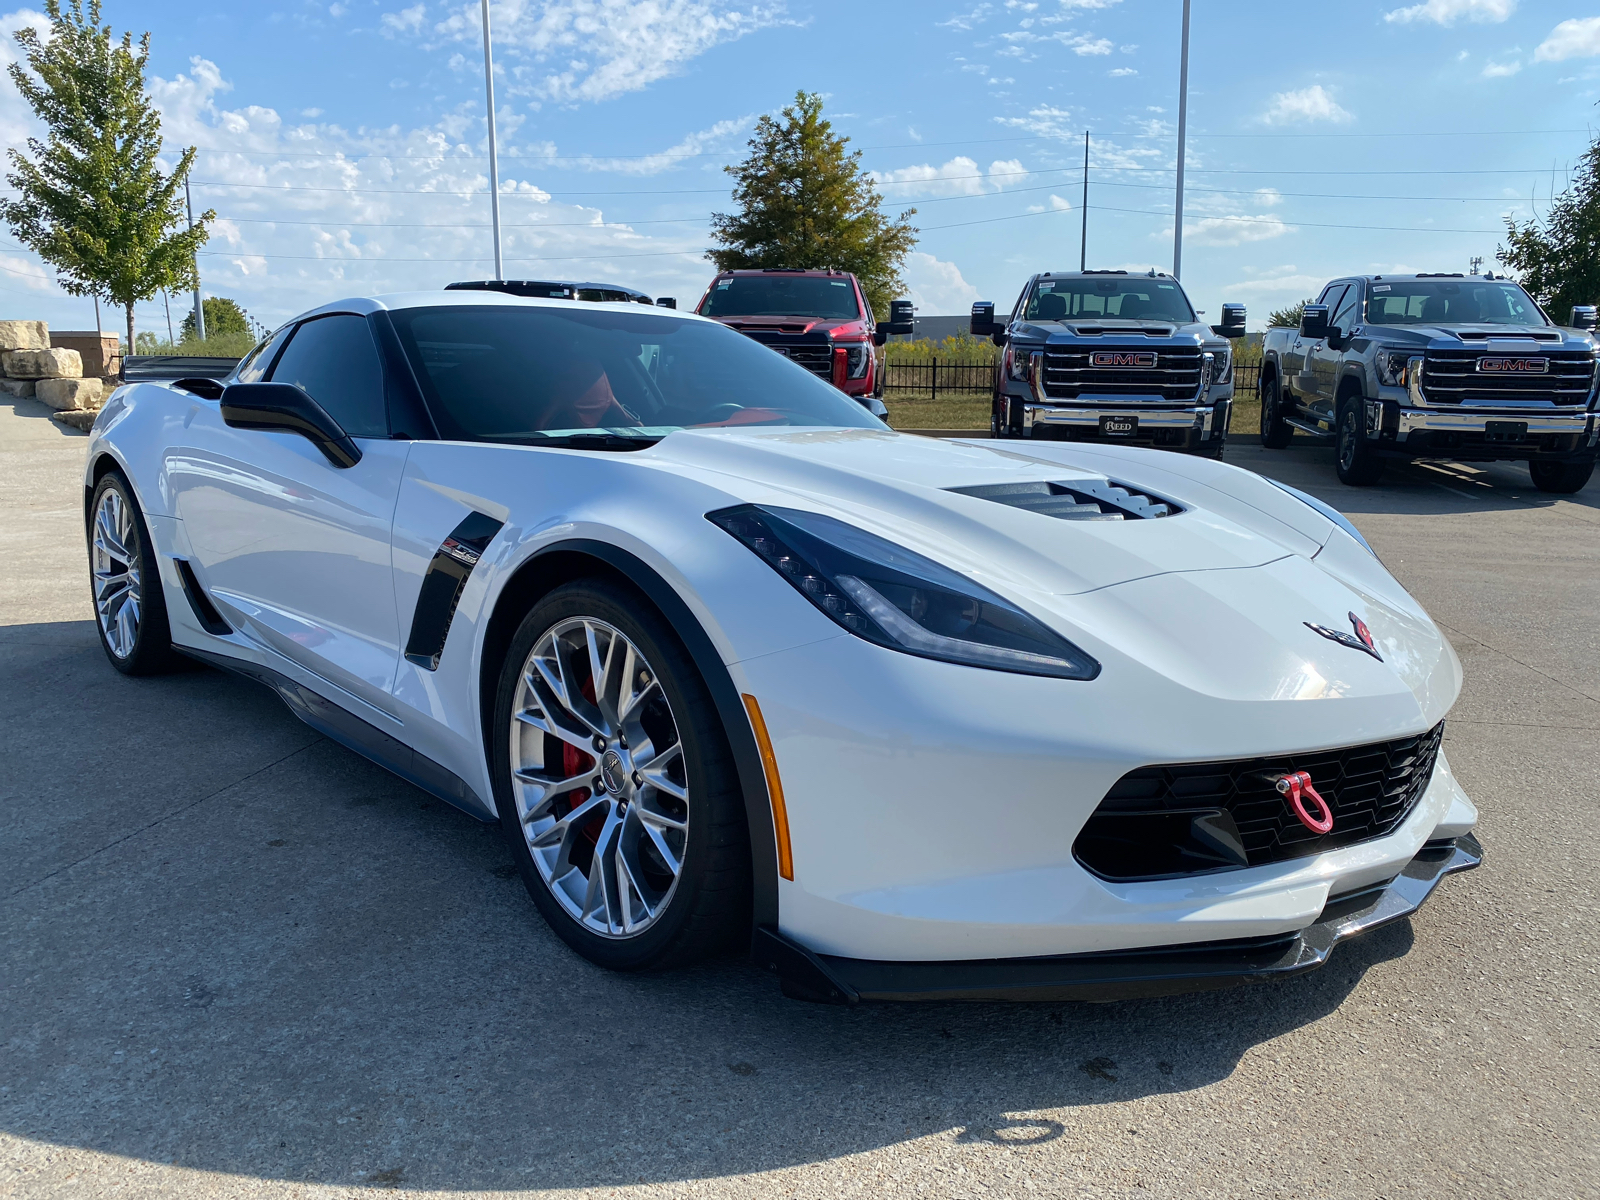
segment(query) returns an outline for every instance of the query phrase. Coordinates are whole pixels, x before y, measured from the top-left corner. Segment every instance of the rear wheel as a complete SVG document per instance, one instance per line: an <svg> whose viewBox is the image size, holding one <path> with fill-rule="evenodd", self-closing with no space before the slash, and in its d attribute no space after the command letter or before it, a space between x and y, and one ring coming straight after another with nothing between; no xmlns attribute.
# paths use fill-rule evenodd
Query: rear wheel
<svg viewBox="0 0 1600 1200"><path fill-rule="evenodd" d="M496 706L495 785L502 826L526 886L548 923L571 947L600 966L621 970L657 969L701 958L733 944L749 924L749 847L741 793L730 749L705 685L673 632L640 595L606 580L583 580L556 589L532 608L514 637L501 673Z"/></svg>
<svg viewBox="0 0 1600 1200"><path fill-rule="evenodd" d="M1283 420L1281 390L1276 375L1268 375L1260 387L1260 436L1263 447L1275 449L1287 448L1292 438L1293 429Z"/></svg>
<svg viewBox="0 0 1600 1200"><path fill-rule="evenodd" d="M155 552L133 489L119 471L111 470L102 477L93 493L88 534L92 592L99 638L109 660L119 672L135 676L158 674L174 669L180 662L172 647L166 607Z"/></svg>
<svg viewBox="0 0 1600 1200"><path fill-rule="evenodd" d="M1348 397L1340 402L1336 420L1336 470L1341 481L1351 486L1366 486L1376 483L1383 473L1384 462L1370 441L1365 438L1361 397Z"/></svg>
<svg viewBox="0 0 1600 1200"><path fill-rule="evenodd" d="M1595 469L1595 462L1566 463L1532 461L1528 464L1533 483L1541 491L1553 494L1573 494L1583 489L1589 481Z"/></svg>

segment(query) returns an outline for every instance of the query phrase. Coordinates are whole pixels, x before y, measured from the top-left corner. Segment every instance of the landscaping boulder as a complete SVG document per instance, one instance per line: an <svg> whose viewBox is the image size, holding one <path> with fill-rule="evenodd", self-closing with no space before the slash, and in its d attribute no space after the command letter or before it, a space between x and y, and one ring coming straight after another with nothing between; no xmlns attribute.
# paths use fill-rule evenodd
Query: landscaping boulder
<svg viewBox="0 0 1600 1200"><path fill-rule="evenodd" d="M51 413L52 419L70 427L87 433L94 423L98 415L98 410L69 410Z"/></svg>
<svg viewBox="0 0 1600 1200"><path fill-rule="evenodd" d="M40 321L7 320L0 322L0 351L29 350L48 349L51 344L47 323Z"/></svg>
<svg viewBox="0 0 1600 1200"><path fill-rule="evenodd" d="M35 396L35 383L29 380L0 379L0 392L15 398L25 398Z"/></svg>
<svg viewBox="0 0 1600 1200"><path fill-rule="evenodd" d="M35 387L36 397L51 408L60 411L91 409L99 407L102 396L101 381L95 378L51 378L38 381Z"/></svg>
<svg viewBox="0 0 1600 1200"><path fill-rule="evenodd" d="M79 378L84 374L81 357L77 351L63 348L48 349L26 349L7 351L0 355L0 361L7 377L17 379Z"/></svg>

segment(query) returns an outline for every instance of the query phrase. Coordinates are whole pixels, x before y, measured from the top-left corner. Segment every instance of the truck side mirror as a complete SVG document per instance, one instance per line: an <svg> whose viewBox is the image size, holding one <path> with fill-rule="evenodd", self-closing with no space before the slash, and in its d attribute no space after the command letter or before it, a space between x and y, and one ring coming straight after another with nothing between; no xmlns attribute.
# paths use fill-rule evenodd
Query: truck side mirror
<svg viewBox="0 0 1600 1200"><path fill-rule="evenodd" d="M1305 305L1300 324L1300 336L1313 340L1324 340L1329 334L1329 310L1327 305Z"/></svg>
<svg viewBox="0 0 1600 1200"><path fill-rule="evenodd" d="M1597 306L1591 305L1576 305L1571 308L1569 326L1577 330L1591 332L1597 328Z"/></svg>
<svg viewBox="0 0 1600 1200"><path fill-rule="evenodd" d="M655 306L676 310L677 306L677 300L673 297L660 297L655 300Z"/></svg>
<svg viewBox="0 0 1600 1200"><path fill-rule="evenodd" d="M983 338L991 336L995 329L994 315L995 307L994 302L982 301L973 303L971 309L970 332L973 337Z"/></svg>
<svg viewBox="0 0 1600 1200"><path fill-rule="evenodd" d="M891 301L889 319L887 323L887 333L897 335L910 335L914 333L914 304L909 298Z"/></svg>
<svg viewBox="0 0 1600 1200"><path fill-rule="evenodd" d="M1220 324L1212 326L1213 333L1224 338L1234 339L1244 337L1246 330L1246 306L1239 303L1224 303L1222 307L1222 320Z"/></svg>

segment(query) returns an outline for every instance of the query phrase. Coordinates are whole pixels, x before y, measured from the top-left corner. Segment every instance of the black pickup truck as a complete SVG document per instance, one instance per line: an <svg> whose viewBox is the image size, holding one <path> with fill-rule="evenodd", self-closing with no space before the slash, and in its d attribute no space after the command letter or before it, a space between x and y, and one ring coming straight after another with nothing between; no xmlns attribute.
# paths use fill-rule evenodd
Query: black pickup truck
<svg viewBox="0 0 1600 1200"><path fill-rule="evenodd" d="M1600 432L1592 309L1574 309L1573 328L1556 327L1523 288L1503 277L1420 274L1357 276L1334 280L1304 312L1300 327L1272 327L1265 336L1260 379L1262 445L1285 448L1295 430L1334 438L1339 479L1352 486L1376 483L1388 458L1438 458L1462 461L1526 460L1534 483L1541 491L1570 494L1584 488L1594 469Z"/></svg>

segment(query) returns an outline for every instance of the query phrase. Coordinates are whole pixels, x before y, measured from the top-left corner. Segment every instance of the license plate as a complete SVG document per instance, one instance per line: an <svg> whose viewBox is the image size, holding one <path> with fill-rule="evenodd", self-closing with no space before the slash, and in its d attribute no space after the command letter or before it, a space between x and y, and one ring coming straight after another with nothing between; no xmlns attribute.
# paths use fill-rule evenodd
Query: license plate
<svg viewBox="0 0 1600 1200"><path fill-rule="evenodd" d="M1137 432L1138 418L1134 415L1119 415L1104 415L1099 418L1099 429L1101 434L1105 436L1120 437L1130 436Z"/></svg>
<svg viewBox="0 0 1600 1200"><path fill-rule="evenodd" d="M1487 421L1485 427L1485 437L1487 441L1498 442L1515 442L1524 440L1527 436L1528 422L1504 421Z"/></svg>

